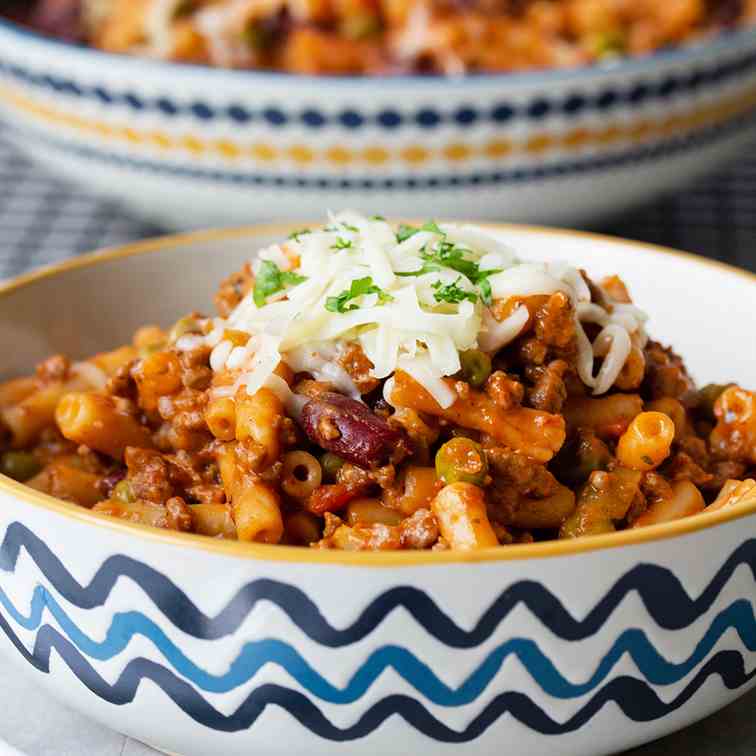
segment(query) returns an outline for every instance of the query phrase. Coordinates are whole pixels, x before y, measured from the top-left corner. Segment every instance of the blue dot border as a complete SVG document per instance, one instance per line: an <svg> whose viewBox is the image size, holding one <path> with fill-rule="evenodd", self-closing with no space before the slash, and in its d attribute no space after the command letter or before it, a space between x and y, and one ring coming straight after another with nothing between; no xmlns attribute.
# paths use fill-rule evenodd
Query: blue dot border
<svg viewBox="0 0 756 756"><path fill-rule="evenodd" d="M528 102L496 101L482 108L466 103L447 111L426 105L412 111L390 108L371 113L363 112L357 104L346 107L334 114L323 112L313 106L294 111L271 105L255 109L240 101L218 105L199 100L191 102L180 102L167 95L147 97L132 91L116 91L100 85L87 86L57 73L35 73L13 62L0 58L0 73L26 85L76 99L96 101L105 106L124 106L136 113L157 113L168 118L190 118L200 123L225 122L241 126L253 123L281 129L290 126L303 127L315 131L329 127L355 132L367 127L376 128L391 132L407 127L428 131L447 126L465 129L478 124L506 125L518 121L538 123L555 116L571 119L590 113L604 113L620 107L635 108L653 101L666 101L675 96L688 94L747 75L756 69L756 51L708 67L700 66L685 73L667 74L656 81L636 80L623 88L609 87L590 95L577 91L567 91L555 99L539 95Z"/></svg>

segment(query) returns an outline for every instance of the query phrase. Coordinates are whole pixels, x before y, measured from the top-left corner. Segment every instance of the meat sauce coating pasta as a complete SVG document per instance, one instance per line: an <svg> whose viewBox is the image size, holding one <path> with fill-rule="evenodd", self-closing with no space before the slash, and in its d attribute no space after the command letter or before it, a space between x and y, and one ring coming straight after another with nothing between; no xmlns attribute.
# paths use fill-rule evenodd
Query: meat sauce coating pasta
<svg viewBox="0 0 756 756"><path fill-rule="evenodd" d="M105 51L226 67L284 70L302 74L393 74L411 72L457 75L467 72L560 68L610 60L627 55L640 55L710 36L720 30L750 24L756 16L755 0L633 0L413 0L155 0L37 0L27 21L40 29L66 39L86 41Z"/></svg>
<svg viewBox="0 0 756 756"><path fill-rule="evenodd" d="M219 287L216 316L191 313L165 331L153 325L139 330L130 344L78 363L58 354L39 364L35 374L0 383L0 471L35 489L118 519L215 538L349 550L445 549L466 550L600 534L661 523L733 505L756 495L756 394L731 383L696 388L680 357L645 334L646 315L633 305L620 279L595 280L563 263L521 263L499 239L471 226L392 226L382 219L342 212L321 229L303 230L268 248Z"/></svg>

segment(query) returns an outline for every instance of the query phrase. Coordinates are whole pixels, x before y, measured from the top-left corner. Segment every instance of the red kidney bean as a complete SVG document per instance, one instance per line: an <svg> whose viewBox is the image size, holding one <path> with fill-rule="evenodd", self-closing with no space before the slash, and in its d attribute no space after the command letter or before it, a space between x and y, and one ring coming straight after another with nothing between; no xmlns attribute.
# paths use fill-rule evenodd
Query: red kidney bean
<svg viewBox="0 0 756 756"><path fill-rule="evenodd" d="M71 41L81 41L82 37L81 18L81 0L40 0L30 15L30 24L38 30L56 37Z"/></svg>
<svg viewBox="0 0 756 756"><path fill-rule="evenodd" d="M118 483L125 478L127 472L125 468L119 468L114 470L102 478L99 483L99 489L104 498L107 499L111 498L113 490Z"/></svg>
<svg viewBox="0 0 756 756"><path fill-rule="evenodd" d="M385 463L393 451L404 438L402 432L389 426L387 422L373 413L368 407L360 402L339 394L327 392L309 401L303 408L301 421L306 434L312 442L352 463L366 468Z"/></svg>

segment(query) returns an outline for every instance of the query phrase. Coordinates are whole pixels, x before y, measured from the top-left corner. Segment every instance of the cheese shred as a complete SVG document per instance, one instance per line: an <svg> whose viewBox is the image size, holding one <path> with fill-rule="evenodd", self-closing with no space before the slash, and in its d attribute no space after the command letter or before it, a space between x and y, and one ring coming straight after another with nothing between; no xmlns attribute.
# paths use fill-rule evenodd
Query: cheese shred
<svg viewBox="0 0 756 756"><path fill-rule="evenodd" d="M574 311L578 350L577 369L582 381L600 395L613 386L634 346L645 347L645 314L634 306L611 301L609 297L601 305L591 301L590 289L578 269L561 263L522 263L494 233L472 226L426 224L419 228L393 227L380 217L366 218L352 211L333 215L323 229L298 232L284 242L264 249L254 262L255 286L226 319L216 318L205 342L213 349L210 362L214 371L233 370L237 375L234 392L243 386L252 394L264 385L286 393L274 372L281 361L295 372L305 371L356 398L360 393L338 360L346 344L356 341L372 364L371 375L379 380L389 378L398 368L408 373L445 409L458 399L446 378L460 372L460 352L473 349L495 352L515 340L530 322L527 308L521 304L499 323L490 308L495 301L561 292L569 298ZM250 334L245 346L234 345L223 337L228 330ZM583 326L592 323L601 330L591 343Z"/></svg>

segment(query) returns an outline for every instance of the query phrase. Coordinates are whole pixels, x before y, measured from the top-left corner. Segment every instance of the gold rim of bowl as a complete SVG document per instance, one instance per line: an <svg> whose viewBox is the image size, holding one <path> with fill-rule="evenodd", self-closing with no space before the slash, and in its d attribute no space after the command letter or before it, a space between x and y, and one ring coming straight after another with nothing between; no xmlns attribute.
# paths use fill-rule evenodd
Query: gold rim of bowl
<svg viewBox="0 0 756 756"><path fill-rule="evenodd" d="M194 548L226 556L272 562L285 562L372 567L414 567L470 562L494 562L557 557L665 540L709 529L756 513L756 501L709 513L703 513L664 524L569 540L557 540L491 548L474 551L439 551L351 552L222 540L194 534L179 533L121 521L48 496L0 475L0 493L36 507L97 527L171 546ZM71 270L87 268L113 260L174 249L193 243L216 242L248 236L286 236L294 230L309 225L308 223L264 224L238 228L195 232L151 239L84 255L27 273L0 285L0 299L20 289ZM478 223L482 227L497 230L556 237L572 236L626 249L630 247L641 253L671 256L700 266L718 269L756 283L756 274L723 263L665 247L587 232L562 230L535 226L491 223Z"/></svg>

